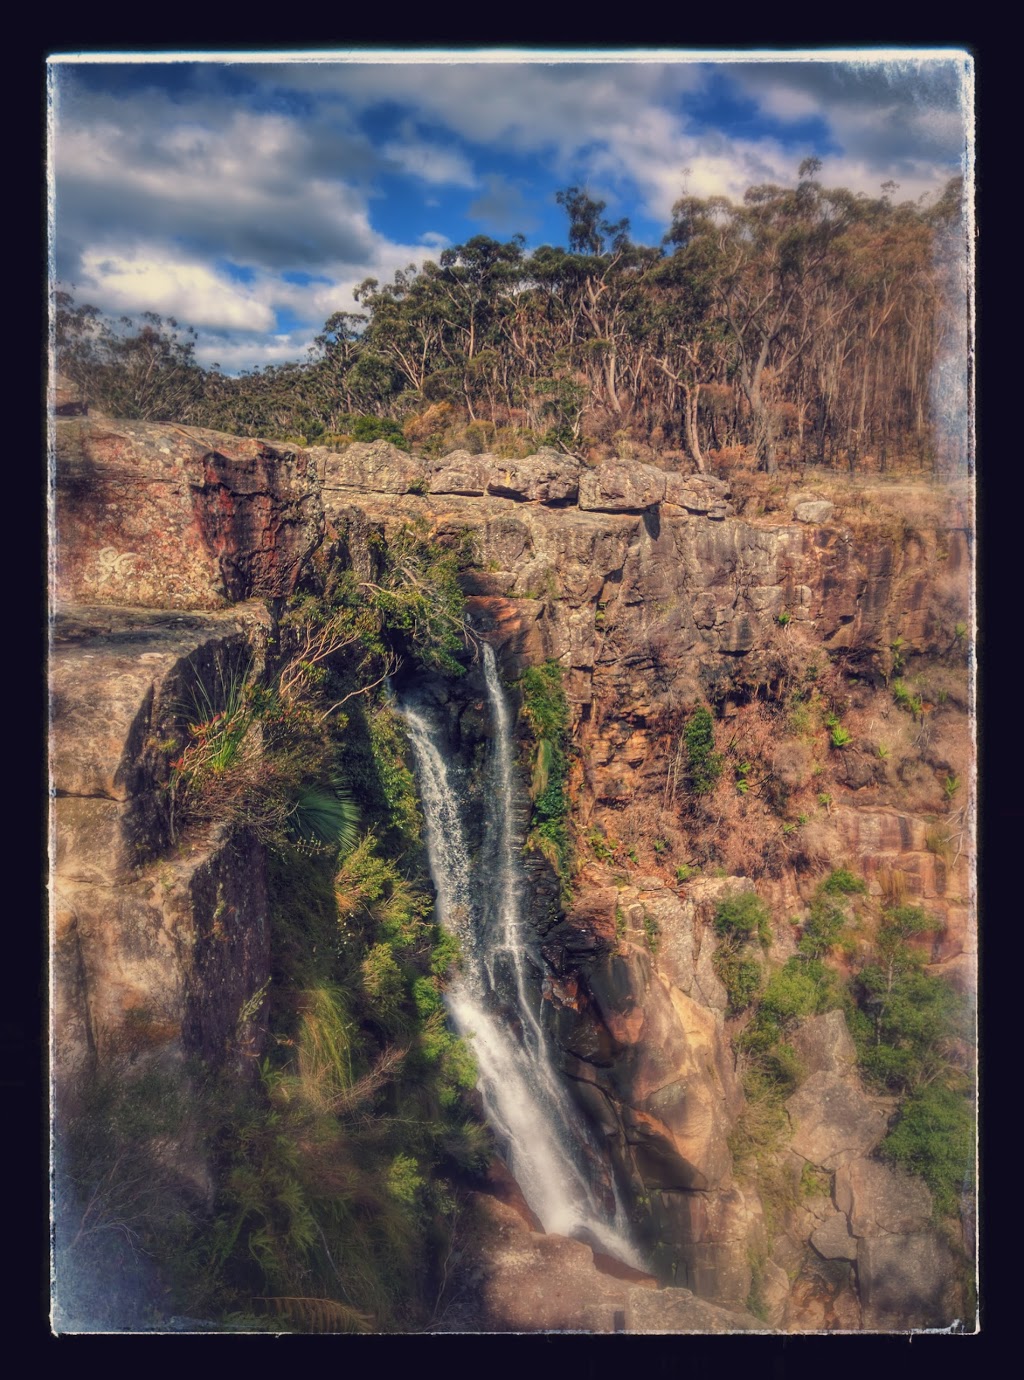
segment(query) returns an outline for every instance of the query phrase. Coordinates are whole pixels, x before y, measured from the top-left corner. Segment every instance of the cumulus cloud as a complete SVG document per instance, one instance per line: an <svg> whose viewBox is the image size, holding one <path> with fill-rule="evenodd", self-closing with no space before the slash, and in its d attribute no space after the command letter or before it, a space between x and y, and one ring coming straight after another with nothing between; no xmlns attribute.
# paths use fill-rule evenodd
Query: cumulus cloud
<svg viewBox="0 0 1024 1380"><path fill-rule="evenodd" d="M681 191L737 197L754 181L793 182L801 157L800 132L818 130L825 182L876 195L882 182L894 177L906 198L938 191L959 161L965 139L964 64L956 60L847 63L833 62L572 61L480 62L469 53L450 62L159 65L123 71L59 69L54 147L57 275L86 289L103 310L171 314L202 329L202 357L231 367L298 357L331 311L356 307L351 292L367 275L383 280L469 234L472 221L499 235L530 230L540 222L531 212L559 183L578 182L609 203L610 215L644 213L664 226ZM407 178L408 232L393 240L374 224L380 175ZM737 138L708 123L723 89L737 107L754 112ZM317 281L287 281L299 269ZM456 207L455 191L477 193Z"/></svg>
<svg viewBox="0 0 1024 1380"><path fill-rule="evenodd" d="M385 143L381 149L382 155L402 171L430 184L457 186L471 188L477 186L477 179L468 158L457 149L444 147L417 137L408 123L399 138Z"/></svg>
<svg viewBox="0 0 1024 1380"><path fill-rule="evenodd" d="M127 226L148 239L170 234L202 251L272 268L318 267L325 257L357 263L364 259L374 240L364 197L346 183L319 175L298 121L240 111L226 117L214 130L181 118L157 130L126 120L118 126L108 121L60 130L56 143L57 214L63 226L74 226L83 238L94 239Z"/></svg>
<svg viewBox="0 0 1024 1380"><path fill-rule="evenodd" d="M194 326L213 326L244 331L270 331L275 326L275 315L272 309L241 284L219 275L201 262L161 258L158 250L135 254L110 254L87 248L81 256L81 285L87 292L98 296L109 310L131 314L143 308L178 318Z"/></svg>

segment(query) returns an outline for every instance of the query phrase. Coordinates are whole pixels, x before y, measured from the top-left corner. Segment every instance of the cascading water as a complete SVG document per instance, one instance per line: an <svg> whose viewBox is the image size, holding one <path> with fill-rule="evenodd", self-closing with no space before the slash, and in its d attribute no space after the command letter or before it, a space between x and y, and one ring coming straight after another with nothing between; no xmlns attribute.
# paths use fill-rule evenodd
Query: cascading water
<svg viewBox="0 0 1024 1380"><path fill-rule="evenodd" d="M437 741L437 727L423 707L407 701L399 706L414 751L426 825L427 846L441 924L462 940L464 968L445 994L448 1010L458 1034L469 1042L479 1069L479 1087L490 1122L506 1146L510 1165L528 1203L548 1232L584 1236L611 1255L642 1269L643 1263L624 1228L617 1192L615 1220L609 1222L577 1160L589 1137L552 1062L548 1042L531 1000L522 910L524 884L513 829L514 789L511 716L498 676L493 650L483 643L484 672L493 724L493 748L488 813L492 874L490 887L475 888L453 777ZM507 990L516 1020L503 1018L496 999L499 986Z"/></svg>

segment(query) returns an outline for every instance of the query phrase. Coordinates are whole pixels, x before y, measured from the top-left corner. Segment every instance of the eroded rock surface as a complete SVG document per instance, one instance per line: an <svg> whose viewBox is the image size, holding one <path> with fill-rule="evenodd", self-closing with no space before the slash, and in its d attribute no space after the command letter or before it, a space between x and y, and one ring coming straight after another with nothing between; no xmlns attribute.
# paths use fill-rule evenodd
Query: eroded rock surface
<svg viewBox="0 0 1024 1380"><path fill-rule="evenodd" d="M459 452L427 462L385 443L306 451L184 428L71 417L58 424L56 595L90 607L65 609L56 627L53 665L58 1075L71 1088L77 1071L124 1048L252 1066L263 1035L257 1019L242 1029L237 1015L266 976L265 900L260 852L242 837L212 836L170 861L153 856L170 841L168 726L194 686L262 651L270 616L236 601L286 596L319 543L368 579L370 538L418 519L443 543L475 542L478 561L465 578L472 622L496 646L506 676L551 657L562 665L574 720L576 798L609 832L634 809L646 811L635 841L647 848L683 798L679 729L693 705L711 699L736 723L798 664L793 647L820 651L815 677L838 652L862 675L863 724L878 712L898 635L905 655L944 656L960 616L967 538L957 527L850 532L837 509L810 494L771 520L736 519L723 481L616 460L595 471L553 451L516 461ZM850 1039L839 1011L804 1021L791 1038L808 1078L787 1103L796 1155L834 1178L834 1188L802 1203L787 1231L768 1243L758 1194L736 1180L728 1140L744 1104L729 1039L726 992L714 969L713 912L724 894L754 885L738 874L671 883L672 869L629 870L619 861L586 871L565 914L542 858L528 860L539 942L554 979L543 1009L569 1080L632 1203L661 1280L681 1287L657 1289L601 1271L587 1245L533 1233L512 1208L487 1208L503 1248L481 1272L478 1293L500 1330L725 1331L764 1326L744 1310L761 1259L760 1291L768 1323L798 1330L948 1324L956 1306L949 1252L928 1229L928 1190L867 1158L884 1134L890 1110L857 1085ZM865 873L874 894L897 884L946 922L929 958L972 979L973 945L968 919L968 857L935 835L944 781L962 772L965 699L955 677L897 773L886 754L905 723L893 708L835 759L827 807L783 846L767 832L768 807L752 791L733 826L781 905L801 907L793 877L843 862ZM819 792L810 741L785 739L764 755L786 793ZM776 935L773 960L794 951L792 938Z"/></svg>
<svg viewBox="0 0 1024 1380"><path fill-rule="evenodd" d="M55 594L60 601L178 609L212 609L250 598L279 598L291 594L306 560L323 537L323 512L315 466L307 452L195 428L89 417L57 420L54 464L55 534Z"/></svg>
<svg viewBox="0 0 1024 1380"><path fill-rule="evenodd" d="M886 1133L888 1118L886 1112L871 1101L855 1083L839 1075L822 1070L810 1076L785 1104L793 1129L791 1144L795 1152L814 1165L827 1169L834 1169L873 1149Z"/></svg>

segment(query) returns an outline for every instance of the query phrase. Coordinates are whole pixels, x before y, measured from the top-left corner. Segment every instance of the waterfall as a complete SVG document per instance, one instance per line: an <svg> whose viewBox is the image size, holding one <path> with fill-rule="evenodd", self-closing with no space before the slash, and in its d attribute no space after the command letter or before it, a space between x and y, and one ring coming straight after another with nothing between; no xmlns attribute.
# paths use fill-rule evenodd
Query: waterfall
<svg viewBox="0 0 1024 1380"><path fill-rule="evenodd" d="M399 705L413 749L424 813L429 864L436 891L439 923L461 939L464 967L445 993L446 1005L456 1030L473 1051L479 1072L479 1088L490 1123L505 1146L511 1171L546 1232L584 1237L604 1251L642 1269L643 1264L624 1227L617 1191L614 1222L600 1205L579 1163L583 1145L591 1139L556 1068L529 989L528 949L523 922L524 879L513 827L514 787L511 715L498 676L492 648L483 644L484 670L493 730L487 810L488 859L487 878L474 879L461 818L455 774L438 745L436 724L424 706L408 700ZM513 1021L500 1010L499 996L515 1009Z"/></svg>

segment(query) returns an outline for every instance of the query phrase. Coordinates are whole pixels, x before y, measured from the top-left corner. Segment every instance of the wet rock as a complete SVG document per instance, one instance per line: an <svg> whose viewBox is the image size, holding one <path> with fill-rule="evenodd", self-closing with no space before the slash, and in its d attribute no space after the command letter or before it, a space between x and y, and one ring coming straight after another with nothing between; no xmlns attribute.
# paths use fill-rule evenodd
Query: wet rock
<svg viewBox="0 0 1024 1380"><path fill-rule="evenodd" d="M617 945L616 916L618 905L618 890L614 887L595 887L581 890L574 898L572 906L556 929L548 937L550 941L563 947L569 955L578 956L613 950Z"/></svg>
<svg viewBox="0 0 1024 1380"><path fill-rule="evenodd" d="M514 1209L483 1194L471 1194L471 1238L466 1247L472 1261L473 1286L479 1298L478 1315L471 1330L496 1332L578 1331L611 1332L624 1329L627 1301L633 1291L640 1295L650 1291L631 1279L621 1279L597 1266L591 1246L565 1237L528 1230Z"/></svg>

